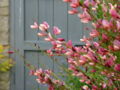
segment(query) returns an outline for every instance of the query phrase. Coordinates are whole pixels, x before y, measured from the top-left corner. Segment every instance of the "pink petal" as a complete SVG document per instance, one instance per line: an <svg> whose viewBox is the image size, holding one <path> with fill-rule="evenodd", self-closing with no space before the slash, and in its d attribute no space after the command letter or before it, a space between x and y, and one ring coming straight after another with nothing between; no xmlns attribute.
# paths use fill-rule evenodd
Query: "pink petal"
<svg viewBox="0 0 120 90"><path fill-rule="evenodd" d="M37 22L34 22L34 25L29 26L33 29L38 29L39 26L38 26Z"/></svg>
<svg viewBox="0 0 120 90"><path fill-rule="evenodd" d="M54 26L53 30L53 34L56 35L62 34L61 33L61 31L58 27Z"/></svg>

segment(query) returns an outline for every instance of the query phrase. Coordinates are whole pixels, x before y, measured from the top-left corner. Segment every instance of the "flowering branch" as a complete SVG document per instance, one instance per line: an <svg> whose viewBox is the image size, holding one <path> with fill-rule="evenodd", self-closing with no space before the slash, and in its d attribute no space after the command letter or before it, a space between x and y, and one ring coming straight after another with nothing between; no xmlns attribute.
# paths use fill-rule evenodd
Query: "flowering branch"
<svg viewBox="0 0 120 90"><path fill-rule="evenodd" d="M119 89L120 83L120 56L120 13L119 11L120 7L119 5L120 1L118 0L112 1L114 0L101 0L103 1L95 0L62 0L65 2L69 3L72 9L67 12L72 15L77 14L81 21L81 22L86 23L92 22L92 29L90 30L89 37L85 37L85 36L81 39L79 40L85 43L86 44L82 47L73 46L72 42L71 40L67 41L66 42L64 38L58 38L57 36L61 34L61 30L58 27L54 26L52 30L52 33L50 33L49 28L50 27L48 23L47 22L43 22L43 23L39 25L35 22L34 25L30 25L32 29L40 29L40 31L37 36L43 37L45 41L52 43L52 47L45 52L51 57L56 56L64 56L68 64L68 70L72 72L72 76L74 76L78 78L81 83L83 83L82 89L87 90L91 89L96 90L106 89L117 90ZM41 70L37 70L32 74L38 77L37 81L40 83L44 83L50 85L50 88L52 84L52 89L49 90L53 90L60 87L56 87L58 83L58 86L64 86L66 89L65 84L64 84L59 81L56 83L50 78L51 74L49 70L49 75L45 70L39 69ZM79 8L83 11L82 13L78 10ZM98 41L96 42L94 41L97 37Z"/></svg>

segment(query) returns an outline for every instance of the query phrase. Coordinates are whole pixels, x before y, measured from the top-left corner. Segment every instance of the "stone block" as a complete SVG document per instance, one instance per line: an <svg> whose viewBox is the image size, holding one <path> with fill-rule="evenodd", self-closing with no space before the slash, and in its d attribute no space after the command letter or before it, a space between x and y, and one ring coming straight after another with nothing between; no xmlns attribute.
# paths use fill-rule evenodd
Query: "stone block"
<svg viewBox="0 0 120 90"><path fill-rule="evenodd" d="M8 44L9 40L9 0L0 0L0 44ZM0 72L0 90L9 90L10 79L9 76L9 72L3 73Z"/></svg>
<svg viewBox="0 0 120 90"><path fill-rule="evenodd" d="M0 31L3 30L8 30L9 26L8 24L9 20L8 16L0 16Z"/></svg>
<svg viewBox="0 0 120 90"><path fill-rule="evenodd" d="M4 7L9 6L9 0L0 0L0 7Z"/></svg>
<svg viewBox="0 0 120 90"><path fill-rule="evenodd" d="M0 90L9 90L9 83L10 85L9 78L9 72L5 72L5 73L0 72Z"/></svg>
<svg viewBox="0 0 120 90"><path fill-rule="evenodd" d="M9 33L8 29L9 31L9 27L8 20L9 22L8 17L5 17L1 16L0 19L0 44L8 44L9 39L8 41Z"/></svg>
<svg viewBox="0 0 120 90"><path fill-rule="evenodd" d="M9 8L7 7L2 7L4 8L0 8L0 16L8 16L9 14Z"/></svg>

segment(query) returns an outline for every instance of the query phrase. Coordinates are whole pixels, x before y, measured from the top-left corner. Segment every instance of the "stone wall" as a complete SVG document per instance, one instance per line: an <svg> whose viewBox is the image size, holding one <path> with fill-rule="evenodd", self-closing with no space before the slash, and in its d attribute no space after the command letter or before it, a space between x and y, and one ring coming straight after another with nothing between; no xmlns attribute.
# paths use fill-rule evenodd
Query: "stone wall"
<svg viewBox="0 0 120 90"><path fill-rule="evenodd" d="M9 19L9 0L0 0L0 44L8 44L8 40L9 41L8 39L9 35L9 23L8 25Z"/></svg>
<svg viewBox="0 0 120 90"><path fill-rule="evenodd" d="M0 44L4 44L5 45L9 43L9 38L8 40L9 34L9 0L0 0ZM0 90L9 90L9 72L5 73L0 73Z"/></svg>

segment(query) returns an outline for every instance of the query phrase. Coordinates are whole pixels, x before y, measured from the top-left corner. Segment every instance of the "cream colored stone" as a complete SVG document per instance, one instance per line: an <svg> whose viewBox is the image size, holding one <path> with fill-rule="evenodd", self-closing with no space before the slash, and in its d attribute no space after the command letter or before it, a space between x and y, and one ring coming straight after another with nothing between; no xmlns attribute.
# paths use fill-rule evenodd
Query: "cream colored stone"
<svg viewBox="0 0 120 90"><path fill-rule="evenodd" d="M9 79L9 72L1 73L0 71L0 90L9 90L9 82L10 84Z"/></svg>
<svg viewBox="0 0 120 90"><path fill-rule="evenodd" d="M4 8L0 8L0 16L8 16L9 14L9 8L7 7L2 7Z"/></svg>
<svg viewBox="0 0 120 90"><path fill-rule="evenodd" d="M2 32L6 31L4 32L8 31L9 27L9 23L8 25L9 20L8 16L0 16L0 31L4 31ZM0 34L2 34L1 32Z"/></svg>
<svg viewBox="0 0 120 90"><path fill-rule="evenodd" d="M9 6L9 0L0 0L0 7L2 7Z"/></svg>
<svg viewBox="0 0 120 90"><path fill-rule="evenodd" d="M9 42L9 0L0 0L0 44L8 44ZM7 73L0 73L0 90L9 90L10 81L8 80L10 80L9 76L9 72L5 72Z"/></svg>
<svg viewBox="0 0 120 90"><path fill-rule="evenodd" d="M0 44L8 44L8 40L9 41L8 39L9 33L8 29L9 31L8 18L9 17L0 17Z"/></svg>

